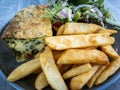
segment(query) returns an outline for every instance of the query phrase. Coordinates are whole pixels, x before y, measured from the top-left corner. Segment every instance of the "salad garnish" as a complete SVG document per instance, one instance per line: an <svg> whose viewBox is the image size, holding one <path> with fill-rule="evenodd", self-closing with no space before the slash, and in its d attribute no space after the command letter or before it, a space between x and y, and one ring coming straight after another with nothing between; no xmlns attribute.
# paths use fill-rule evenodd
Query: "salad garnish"
<svg viewBox="0 0 120 90"><path fill-rule="evenodd" d="M106 24L110 24L110 25L114 26L114 28L120 29L120 24L117 20L115 16L109 9L105 9L104 6L104 0L76 0L74 3L74 0L57 0L56 2L52 2L52 0L48 0L49 4L50 2L50 7L46 9L46 13L45 13L40 17L45 18L49 18L52 22L52 24L58 23L58 22L62 24L66 23L67 22L77 22L94 23L100 25L104 27L106 27Z"/></svg>

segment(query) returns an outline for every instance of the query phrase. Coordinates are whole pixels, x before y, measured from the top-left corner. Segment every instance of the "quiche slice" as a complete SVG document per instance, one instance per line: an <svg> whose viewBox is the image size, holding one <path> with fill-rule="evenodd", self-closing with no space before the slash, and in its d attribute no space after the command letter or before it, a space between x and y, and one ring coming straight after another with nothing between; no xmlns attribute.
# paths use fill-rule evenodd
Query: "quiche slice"
<svg viewBox="0 0 120 90"><path fill-rule="evenodd" d="M5 29L2 36L2 39L6 41L10 48L12 48L15 53L15 54L17 58L17 60L22 61L28 60L30 57L34 57L34 55L35 55L43 49L45 45L44 41L44 37L48 36L52 36L52 25L50 20L49 19L41 18L42 14L47 11L45 9L50 7L47 5L43 5L33 6L33 5L23 9L21 11L17 13Z"/></svg>

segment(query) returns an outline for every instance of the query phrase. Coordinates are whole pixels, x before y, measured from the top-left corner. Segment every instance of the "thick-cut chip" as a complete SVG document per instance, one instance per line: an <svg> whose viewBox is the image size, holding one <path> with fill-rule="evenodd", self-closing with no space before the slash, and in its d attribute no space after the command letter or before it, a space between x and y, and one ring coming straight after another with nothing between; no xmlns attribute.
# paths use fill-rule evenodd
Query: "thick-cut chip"
<svg viewBox="0 0 120 90"><path fill-rule="evenodd" d="M95 49L84 50L82 49L69 49L65 51L60 57L57 62L59 64L81 64L90 63L94 64L107 65L109 64L109 60L106 54L105 55L102 51Z"/></svg>
<svg viewBox="0 0 120 90"><path fill-rule="evenodd" d="M90 79L98 69L100 66L96 65L95 67L94 65L92 70L88 72L77 76L72 78L70 82L70 86L71 90L78 90L82 88Z"/></svg>
<svg viewBox="0 0 120 90"><path fill-rule="evenodd" d="M68 35L77 34L88 34L92 33L97 32L101 29L101 26L94 24L80 23L66 23L65 25L65 29L63 33L64 34L70 34Z"/></svg>
<svg viewBox="0 0 120 90"><path fill-rule="evenodd" d="M35 87L37 90L41 90L47 86L48 86L48 82L43 72L41 72L37 77L35 81Z"/></svg>
<svg viewBox="0 0 120 90"><path fill-rule="evenodd" d="M93 67L89 64L83 64L85 65L80 65L76 67L69 70L63 74L63 78L66 79L68 79L75 76L85 73L91 70L92 68Z"/></svg>
<svg viewBox="0 0 120 90"><path fill-rule="evenodd" d="M118 54L111 45L104 45L106 46L101 46L102 51L106 53L106 54L112 58L118 58L120 56Z"/></svg>
<svg viewBox="0 0 120 90"><path fill-rule="evenodd" d="M19 66L13 70L10 74L7 79L8 81L13 82L25 77L26 76L30 74L35 72L37 70L41 68L40 61L38 60L33 60L29 61ZM37 59L37 58L36 57L36 59Z"/></svg>
<svg viewBox="0 0 120 90"><path fill-rule="evenodd" d="M58 30L56 35L62 35L64 30L65 25L62 25Z"/></svg>
<svg viewBox="0 0 120 90"><path fill-rule="evenodd" d="M103 34L89 34L87 35L72 35L64 36L60 36L46 37L45 40L47 45L53 49L58 50L62 50L72 48L84 48L94 46L109 45L114 43L114 37L110 37L109 35Z"/></svg>
<svg viewBox="0 0 120 90"><path fill-rule="evenodd" d="M103 28L96 33L110 33L110 35L113 34L115 34L119 31L109 29L105 29Z"/></svg>
<svg viewBox="0 0 120 90"><path fill-rule="evenodd" d="M42 54L41 52L40 59L41 66L46 77L48 82L53 89L58 90L68 90L66 85L57 67L53 58L52 52L50 48L48 47L46 47L44 52Z"/></svg>
<svg viewBox="0 0 120 90"><path fill-rule="evenodd" d="M96 70L96 72L92 77L87 84L88 87L91 88L92 88L92 87L99 76L107 66L101 66L97 72Z"/></svg>
<svg viewBox="0 0 120 90"><path fill-rule="evenodd" d="M95 85L98 85L104 82L104 81L108 79L108 77L109 77L115 73L120 67L120 58L113 60L109 65L100 75L95 83Z"/></svg>
<svg viewBox="0 0 120 90"><path fill-rule="evenodd" d="M57 61L59 57L60 57L63 52L62 50L57 51L59 50L54 50L52 51L55 62L56 61Z"/></svg>

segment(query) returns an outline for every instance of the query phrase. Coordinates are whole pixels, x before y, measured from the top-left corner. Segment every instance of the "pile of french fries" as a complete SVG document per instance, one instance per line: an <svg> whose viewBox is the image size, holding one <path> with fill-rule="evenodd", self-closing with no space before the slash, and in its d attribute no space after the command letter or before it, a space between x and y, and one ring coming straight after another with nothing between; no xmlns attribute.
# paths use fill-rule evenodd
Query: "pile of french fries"
<svg viewBox="0 0 120 90"><path fill-rule="evenodd" d="M39 74L36 78L35 83L35 87L37 90L41 90L49 85L54 89L57 90L68 90L68 88L71 90L77 90L82 89L86 84L91 89L94 85L98 85L104 82L120 68L120 58L118 54L111 45L114 44L115 40L111 35L117 33L117 31L115 30L106 29L100 26L94 24L80 23L67 23L63 25L58 29L56 36L48 37L44 38L47 45L42 53L38 53L34 59L23 64L19 66L14 70L11 72L7 79L8 81L13 82L25 77L30 74L35 73ZM68 87L64 81L68 79L70 79L70 87ZM113 59L112 61L109 61L109 57Z"/></svg>

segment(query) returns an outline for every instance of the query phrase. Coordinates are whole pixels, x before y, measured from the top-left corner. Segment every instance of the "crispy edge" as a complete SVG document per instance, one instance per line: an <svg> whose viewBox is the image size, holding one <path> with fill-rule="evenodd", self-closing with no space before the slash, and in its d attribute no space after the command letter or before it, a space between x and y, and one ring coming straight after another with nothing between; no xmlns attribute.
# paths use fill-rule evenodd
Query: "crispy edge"
<svg viewBox="0 0 120 90"><path fill-rule="evenodd" d="M111 45L104 45L106 46L102 46L100 47L102 51L106 53L106 54L112 58L119 58L119 55L118 54Z"/></svg>

